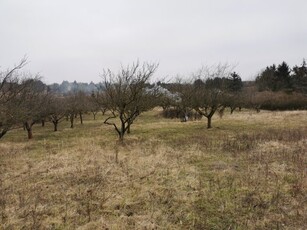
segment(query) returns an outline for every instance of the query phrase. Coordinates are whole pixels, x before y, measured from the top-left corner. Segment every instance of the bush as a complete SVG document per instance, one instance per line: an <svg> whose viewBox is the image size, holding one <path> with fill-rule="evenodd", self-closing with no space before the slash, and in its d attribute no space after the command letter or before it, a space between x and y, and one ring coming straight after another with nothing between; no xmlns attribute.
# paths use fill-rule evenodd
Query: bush
<svg viewBox="0 0 307 230"><path fill-rule="evenodd" d="M246 108L251 108L259 110L261 109L275 111L273 110L278 110L282 111L287 110L306 110L307 108L307 96L303 94L299 93L291 92L276 92L268 91L258 92L252 91L254 92L250 92L246 93L245 97L244 106Z"/></svg>
<svg viewBox="0 0 307 230"><path fill-rule="evenodd" d="M262 92L258 98L258 102L260 106L260 109L271 110L303 110L307 109L307 98L305 95L297 93L288 94L284 92L275 92L277 93L269 92Z"/></svg>
<svg viewBox="0 0 307 230"><path fill-rule="evenodd" d="M192 110L186 111L177 107L178 108L170 108L164 109L161 113L161 114L164 118L168 118L172 119L177 118L183 120L181 121L186 121L185 118L186 120L185 116L189 117L188 118L188 120L199 120L203 117L201 115L196 112Z"/></svg>

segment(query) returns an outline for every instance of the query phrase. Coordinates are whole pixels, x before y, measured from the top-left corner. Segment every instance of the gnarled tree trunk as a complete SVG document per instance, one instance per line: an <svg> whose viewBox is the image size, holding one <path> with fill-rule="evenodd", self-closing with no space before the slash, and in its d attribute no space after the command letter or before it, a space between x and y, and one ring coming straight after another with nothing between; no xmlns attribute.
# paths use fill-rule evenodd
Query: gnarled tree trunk
<svg viewBox="0 0 307 230"><path fill-rule="evenodd" d="M52 121L52 122L54 126L54 132L58 131L58 121L56 120L54 121Z"/></svg>
<svg viewBox="0 0 307 230"><path fill-rule="evenodd" d="M28 139L32 139L33 138L32 127L33 126L35 122L34 121L32 122L27 121L25 122L24 123L24 127L26 130L27 131Z"/></svg>
<svg viewBox="0 0 307 230"><path fill-rule="evenodd" d="M6 134L8 130L4 129L0 132L0 139Z"/></svg>

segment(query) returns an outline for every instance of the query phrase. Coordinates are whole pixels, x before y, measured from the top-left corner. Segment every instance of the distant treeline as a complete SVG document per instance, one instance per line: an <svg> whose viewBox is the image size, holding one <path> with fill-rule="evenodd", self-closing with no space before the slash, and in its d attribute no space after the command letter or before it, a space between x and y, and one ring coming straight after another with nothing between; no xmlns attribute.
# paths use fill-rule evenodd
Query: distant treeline
<svg viewBox="0 0 307 230"><path fill-rule="evenodd" d="M255 82L257 86L259 91L271 91L275 92L279 91L290 92L288 93L294 92L307 94L307 65L305 59L300 66L296 65L291 69L287 63L283 62L277 66L274 64L265 68L256 78Z"/></svg>
<svg viewBox="0 0 307 230"><path fill-rule="evenodd" d="M304 59L301 65L290 68L286 62L276 65L268 66L256 77L255 81L243 82L240 75L234 71L230 66L226 64L213 67L202 67L195 75L170 82L162 82L150 83L150 78L156 71L158 64L152 63L135 63L122 69L118 73L107 70L103 72L101 84L72 82L64 81L60 84L47 85L37 77L30 75L26 76L19 71L27 63L25 59L16 66L10 70L0 72L0 140L9 130L21 127L27 130L29 139L32 139L32 128L35 123L42 122L42 126L46 122L53 122L55 132L58 128L58 124L64 119L69 120L73 129L76 116L80 118L80 122L83 123L83 114L92 113L95 120L97 112L106 113L110 116L105 119L104 123L114 127L121 141L123 140L125 133L130 133L130 127L140 114L158 106L163 108L162 116L170 118L179 118L184 122L203 118L207 118L207 128L212 128L211 119L214 114L223 115L225 108L229 108L231 113L242 108L261 110L290 110L307 109L307 65Z"/></svg>
<svg viewBox="0 0 307 230"><path fill-rule="evenodd" d="M74 92L81 91L88 94L89 93L96 92L99 86L100 88L101 84L96 84L92 82L88 83L83 83L74 81L74 82L63 81L61 84L55 83L48 85L49 90L52 92L62 94L64 95L70 93L70 92Z"/></svg>

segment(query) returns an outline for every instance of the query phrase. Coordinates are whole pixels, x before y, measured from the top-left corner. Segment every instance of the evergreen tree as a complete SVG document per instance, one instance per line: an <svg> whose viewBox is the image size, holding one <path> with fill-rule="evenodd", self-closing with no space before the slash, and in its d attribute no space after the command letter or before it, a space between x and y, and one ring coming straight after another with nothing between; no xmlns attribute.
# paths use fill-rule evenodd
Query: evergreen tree
<svg viewBox="0 0 307 230"><path fill-rule="evenodd" d="M295 91L307 94L307 65L305 59L304 59L302 64L300 65L302 66L294 66L293 69L293 73L292 77L293 87Z"/></svg>
<svg viewBox="0 0 307 230"><path fill-rule="evenodd" d="M259 91L273 90L274 91L276 87L276 81L275 83L276 75L276 66L274 65L268 67L258 75L255 82L257 86Z"/></svg>
<svg viewBox="0 0 307 230"><path fill-rule="evenodd" d="M274 91L285 90L287 90L292 89L291 78L290 73L291 71L287 63L286 62L282 62L277 68L276 70L275 81L275 86Z"/></svg>
<svg viewBox="0 0 307 230"><path fill-rule="evenodd" d="M240 76L235 72L231 73L229 78L228 79L228 87L229 91L233 92L237 92L241 91L241 90L243 86L242 80Z"/></svg>

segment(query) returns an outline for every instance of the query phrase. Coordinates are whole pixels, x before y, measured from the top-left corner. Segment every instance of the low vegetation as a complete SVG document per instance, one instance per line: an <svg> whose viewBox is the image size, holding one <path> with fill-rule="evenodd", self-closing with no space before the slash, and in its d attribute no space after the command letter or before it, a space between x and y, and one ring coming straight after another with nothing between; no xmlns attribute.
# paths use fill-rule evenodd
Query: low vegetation
<svg viewBox="0 0 307 230"><path fill-rule="evenodd" d="M235 111L232 115L226 109L223 117L213 116L214 128L207 129L206 120L195 120L181 123L178 119L167 119L162 117L160 108L140 114L124 142L120 144L112 126L107 126L102 123L109 116L108 112L103 116L99 112L94 120L91 114L83 115L83 125L77 117L72 130L70 121L63 119L56 132L49 132L54 129L52 123L47 122L43 128L40 124L34 124L33 131L35 138L28 140L26 132L21 129L10 130L0 141L0 229L307 229L307 181L306 177L307 129L307 111L274 112L249 110Z"/></svg>
<svg viewBox="0 0 307 230"><path fill-rule="evenodd" d="M65 93L43 83L39 77L19 72L27 62L24 58L19 64L6 71L0 71L0 229L307 229L306 172L307 133L306 90L307 69L305 61L291 70L285 62L268 67L258 75L255 81L242 82L241 77L230 66L221 64L214 67L203 67L192 75L190 81L185 78L169 83L151 83L150 78L156 71L158 64L142 63L137 62L116 72L105 70L101 76L103 80L91 94L74 83L71 91Z"/></svg>

